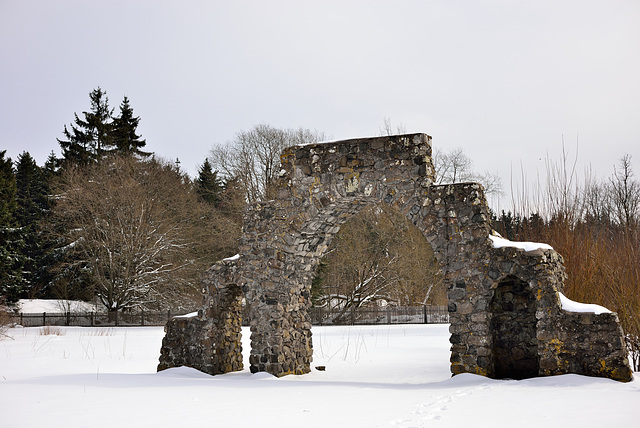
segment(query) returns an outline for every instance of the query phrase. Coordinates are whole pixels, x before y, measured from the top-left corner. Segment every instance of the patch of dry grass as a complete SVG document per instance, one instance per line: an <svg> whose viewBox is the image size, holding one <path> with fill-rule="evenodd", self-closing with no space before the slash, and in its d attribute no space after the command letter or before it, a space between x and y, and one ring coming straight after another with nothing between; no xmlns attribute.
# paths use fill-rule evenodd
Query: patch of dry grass
<svg viewBox="0 0 640 428"><path fill-rule="evenodd" d="M11 321L8 310L7 311L4 307L0 306L0 339L4 338L9 337L6 332L11 326Z"/></svg>
<svg viewBox="0 0 640 428"><path fill-rule="evenodd" d="M92 328L89 330L88 336L112 336L115 334L113 330L114 329L110 327L108 328Z"/></svg>
<svg viewBox="0 0 640 428"><path fill-rule="evenodd" d="M57 326L42 326L44 327L40 327L39 332L40 335L52 335L61 336L65 335L65 333L63 329Z"/></svg>

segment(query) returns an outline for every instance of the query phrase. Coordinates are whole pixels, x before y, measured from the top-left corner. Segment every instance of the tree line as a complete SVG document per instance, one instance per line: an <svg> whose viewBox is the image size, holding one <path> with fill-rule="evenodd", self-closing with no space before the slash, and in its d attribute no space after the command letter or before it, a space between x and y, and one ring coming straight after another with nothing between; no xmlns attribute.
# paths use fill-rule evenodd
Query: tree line
<svg viewBox="0 0 640 428"><path fill-rule="evenodd" d="M167 162L144 150L146 142L137 132L139 120L126 96L121 103L118 116L110 106L106 93L99 87L89 94L90 109L75 115L73 122L63 128L63 139L57 139L63 156L58 159L53 152L42 167L25 150L14 162L0 151L0 303L10 305L22 298L58 298L94 301L111 312L141 309L171 309L175 311L194 307L201 299L199 274L216 260L234 253L240 226L240 192L232 180L222 182L207 160L199 169L198 177L193 181L174 163Z"/></svg>

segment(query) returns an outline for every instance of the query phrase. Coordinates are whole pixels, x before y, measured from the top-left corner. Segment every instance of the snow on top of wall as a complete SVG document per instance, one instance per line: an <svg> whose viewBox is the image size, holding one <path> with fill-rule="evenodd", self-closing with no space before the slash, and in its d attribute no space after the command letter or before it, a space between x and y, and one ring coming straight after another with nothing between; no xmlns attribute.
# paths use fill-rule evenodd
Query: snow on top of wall
<svg viewBox="0 0 640 428"><path fill-rule="evenodd" d="M88 302L67 300L63 299L20 299L18 303L18 311L24 313L50 313L83 312L97 312L98 308L93 304Z"/></svg>
<svg viewBox="0 0 640 428"><path fill-rule="evenodd" d="M326 144L330 144L339 142L343 141L347 141L348 140L340 139L331 139L329 140L325 140L314 142L312 142L297 144L293 147L304 147L314 145Z"/></svg>
<svg viewBox="0 0 640 428"><path fill-rule="evenodd" d="M611 311L604 307L599 305L593 304L586 304L573 301L568 298L559 292L560 302L561 300L562 309L569 312L590 313L598 314L607 313L611 313Z"/></svg>
<svg viewBox="0 0 640 428"><path fill-rule="evenodd" d="M174 316L173 318L193 318L198 316L198 312L193 312L183 315Z"/></svg>
<svg viewBox="0 0 640 428"><path fill-rule="evenodd" d="M522 249L527 252L532 251L539 249L553 249L550 245L542 243L528 242L518 242L510 241L500 236L496 232L496 235L490 235L489 238L491 239L494 248L513 247Z"/></svg>
<svg viewBox="0 0 640 428"><path fill-rule="evenodd" d="M367 137L348 138L336 139L331 139L313 142L312 142L297 144L293 147L304 147L314 145L321 145L339 143L357 140L364 140L368 139L377 138L381 136L369 136Z"/></svg>
<svg viewBox="0 0 640 428"><path fill-rule="evenodd" d="M314 145L334 144L335 143L350 142L358 140L369 140L379 138L392 137L405 136L409 136L419 134L424 134L424 132L402 132L402 133L391 135L376 135L366 136L347 138L331 139L314 142L305 143L297 144L293 147L302 147Z"/></svg>
<svg viewBox="0 0 640 428"><path fill-rule="evenodd" d="M234 254L236 255L226 258L224 258L223 261L235 261L239 259L240 257L240 255L238 254Z"/></svg>

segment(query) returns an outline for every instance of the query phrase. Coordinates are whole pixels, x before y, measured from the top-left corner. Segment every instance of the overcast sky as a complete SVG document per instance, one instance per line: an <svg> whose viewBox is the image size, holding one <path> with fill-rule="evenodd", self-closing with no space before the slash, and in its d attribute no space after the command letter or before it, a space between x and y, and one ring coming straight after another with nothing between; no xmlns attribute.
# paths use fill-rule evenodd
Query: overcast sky
<svg viewBox="0 0 640 428"><path fill-rule="evenodd" d="M433 146L444 150L459 147L474 160L475 170L499 172L508 193L511 174L521 176L521 164L530 180L544 171L544 157L560 158L563 137L568 151L575 156L577 142L579 169L589 165L602 176L610 175L618 158L630 153L635 170L640 177L640 2L636 0L570 1L436 1L157 1L104 1L0 0L0 148L13 158L26 149L41 165L51 151L61 154L55 138L61 138L64 125L73 122L73 114L89 110L89 92L100 85L116 110L125 94L141 121L138 129L147 142L147 149L169 159L179 158L183 167L193 176L213 145L231 140L236 133L262 123L285 128L302 127L322 131L333 140L378 135L386 117L409 132L425 132L433 137Z"/></svg>

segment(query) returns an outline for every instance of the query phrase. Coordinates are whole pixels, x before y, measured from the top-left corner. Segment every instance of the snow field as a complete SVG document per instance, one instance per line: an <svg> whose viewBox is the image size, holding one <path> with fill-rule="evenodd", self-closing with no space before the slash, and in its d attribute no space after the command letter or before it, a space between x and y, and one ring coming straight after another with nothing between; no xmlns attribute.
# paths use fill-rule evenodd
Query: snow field
<svg viewBox="0 0 640 428"><path fill-rule="evenodd" d="M640 386L638 380L625 384L605 379L568 375L519 381L490 379L468 374L450 378L448 325L397 325L393 326L313 327L314 366L326 366L326 371L315 371L303 376L288 376L278 379L263 373L253 375L248 372L249 330L243 329L246 370L213 377L185 367L155 373L163 333L162 327L109 328L53 327L45 331L40 327L10 329L11 338L0 341L0 419L2 426L29 427L111 427L115 426L158 427L210 426L225 427L458 427L464 424L476 426L565 427L640 426Z"/></svg>

